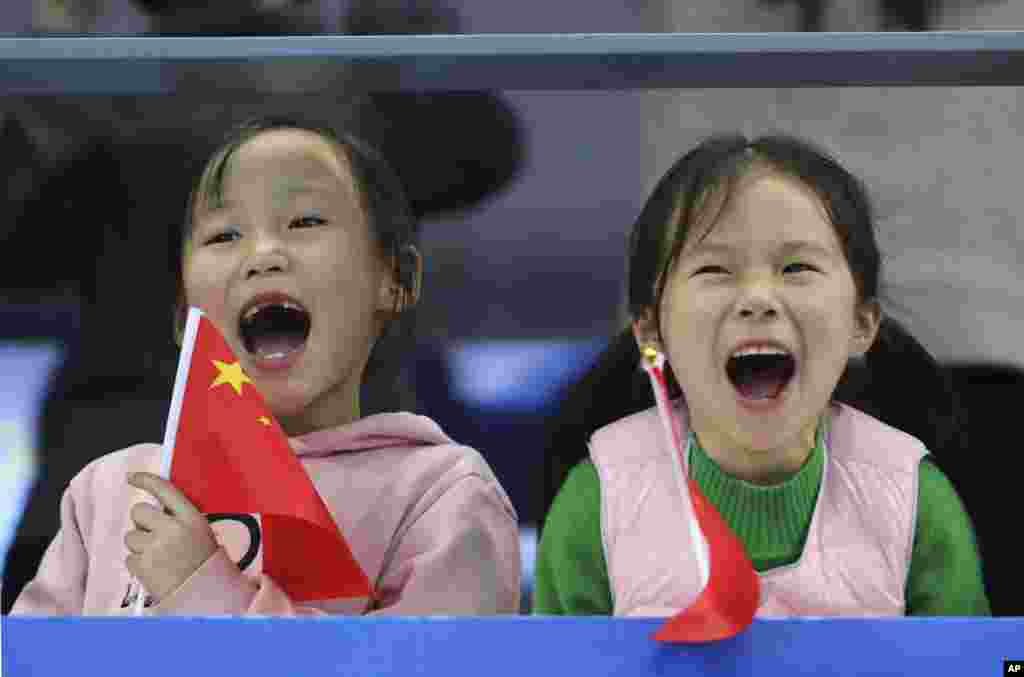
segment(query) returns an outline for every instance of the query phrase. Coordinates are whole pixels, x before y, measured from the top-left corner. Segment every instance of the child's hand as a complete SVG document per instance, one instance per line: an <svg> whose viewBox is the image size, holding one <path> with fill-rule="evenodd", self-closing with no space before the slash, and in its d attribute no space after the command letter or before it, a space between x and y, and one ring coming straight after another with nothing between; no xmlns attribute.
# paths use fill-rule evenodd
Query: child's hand
<svg viewBox="0 0 1024 677"><path fill-rule="evenodd" d="M176 589L217 550L218 545L205 516L171 482L149 473L130 473L128 483L151 494L163 505L163 511L150 503L136 503L129 513L136 527L125 535L125 544L131 553L126 559L127 568L142 584L150 595L158 602Z"/></svg>

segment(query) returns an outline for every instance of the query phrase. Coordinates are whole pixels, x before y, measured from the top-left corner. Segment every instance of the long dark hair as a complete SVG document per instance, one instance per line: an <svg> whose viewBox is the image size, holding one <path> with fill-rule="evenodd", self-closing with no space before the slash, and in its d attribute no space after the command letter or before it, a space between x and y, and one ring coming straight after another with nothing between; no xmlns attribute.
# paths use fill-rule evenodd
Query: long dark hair
<svg viewBox="0 0 1024 677"><path fill-rule="evenodd" d="M677 161L661 179L644 206L630 233L628 257L628 307L634 318L647 308L659 308L669 270L685 243L689 227L711 201L723 205L737 181L756 163L795 179L814 190L825 207L839 239L862 302L880 301L881 255L875 235L873 214L865 186L827 153L802 139L775 134L750 140L740 135L718 135L707 139ZM851 361L840 380L832 399L850 404L922 440L940 458L944 450L959 448L959 408L948 375L921 344L898 321L884 315L877 339L862 361ZM640 355L629 327L613 339L590 372L571 388L549 428L542 515L546 513L570 468L587 456L586 442L595 430L615 420L654 405L653 395L639 364ZM669 370L670 391L675 396L681 394ZM707 200L714 191L725 200Z"/></svg>

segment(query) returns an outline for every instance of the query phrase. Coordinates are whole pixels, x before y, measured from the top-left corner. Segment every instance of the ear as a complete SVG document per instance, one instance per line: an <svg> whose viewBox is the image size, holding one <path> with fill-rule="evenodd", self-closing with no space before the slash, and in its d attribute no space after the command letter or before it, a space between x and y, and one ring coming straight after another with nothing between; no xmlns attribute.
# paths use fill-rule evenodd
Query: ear
<svg viewBox="0 0 1024 677"><path fill-rule="evenodd" d="M408 244L403 249L403 261L408 271L406 298L404 301L403 308L407 306L411 307L417 304L421 295L423 275L423 257L414 245Z"/></svg>
<svg viewBox="0 0 1024 677"><path fill-rule="evenodd" d="M388 257L386 274L382 275L378 298L378 311L392 313L396 310L400 312L415 305L419 300L421 292L423 272L423 259L415 245L409 244L404 246L396 257Z"/></svg>
<svg viewBox="0 0 1024 677"><path fill-rule="evenodd" d="M880 305L875 299L860 304L856 310L854 319L855 323L854 332L851 341L850 351L851 357L863 357L874 343L877 337L882 317L882 311Z"/></svg>
<svg viewBox="0 0 1024 677"><path fill-rule="evenodd" d="M633 333L638 346L641 350L646 346L651 346L655 348L660 352L664 352L662 341L658 327L656 315L653 307L647 307L642 310L639 316L634 318L632 324Z"/></svg>

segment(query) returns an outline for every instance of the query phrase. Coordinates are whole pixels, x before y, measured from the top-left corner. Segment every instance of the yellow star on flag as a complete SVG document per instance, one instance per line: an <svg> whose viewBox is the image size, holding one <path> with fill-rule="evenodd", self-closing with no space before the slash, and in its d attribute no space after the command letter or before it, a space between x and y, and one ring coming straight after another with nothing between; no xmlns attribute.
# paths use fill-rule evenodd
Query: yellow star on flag
<svg viewBox="0 0 1024 677"><path fill-rule="evenodd" d="M232 364L225 363L217 360L211 360L219 373L210 388L212 388L225 383L230 385L240 396L242 392L242 384L247 383L253 384L252 382L242 369L239 361Z"/></svg>
<svg viewBox="0 0 1024 677"><path fill-rule="evenodd" d="M270 426L271 422L269 418L265 416L262 416L258 418L259 422L266 426Z"/></svg>

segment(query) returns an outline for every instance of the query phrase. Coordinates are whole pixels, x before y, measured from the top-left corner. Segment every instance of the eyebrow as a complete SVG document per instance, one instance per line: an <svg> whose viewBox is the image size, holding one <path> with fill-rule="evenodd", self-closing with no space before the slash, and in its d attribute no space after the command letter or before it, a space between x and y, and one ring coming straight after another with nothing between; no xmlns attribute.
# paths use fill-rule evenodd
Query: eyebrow
<svg viewBox="0 0 1024 677"><path fill-rule="evenodd" d="M289 180L280 182L286 185L282 187L274 186L279 190L292 194L298 193L325 192L329 192L334 189L328 183L320 181L293 181Z"/></svg>
<svg viewBox="0 0 1024 677"><path fill-rule="evenodd" d="M820 244L811 241L794 240L781 243L779 248L785 256L803 250L809 250L824 256L832 256L833 252ZM710 242L701 242L683 254L688 258L708 254L730 254L735 252L738 248L730 244Z"/></svg>
<svg viewBox="0 0 1024 677"><path fill-rule="evenodd" d="M825 256L833 256L834 252L828 248L818 243L809 241L788 241L783 244L782 248L784 252L789 253L806 250Z"/></svg>

